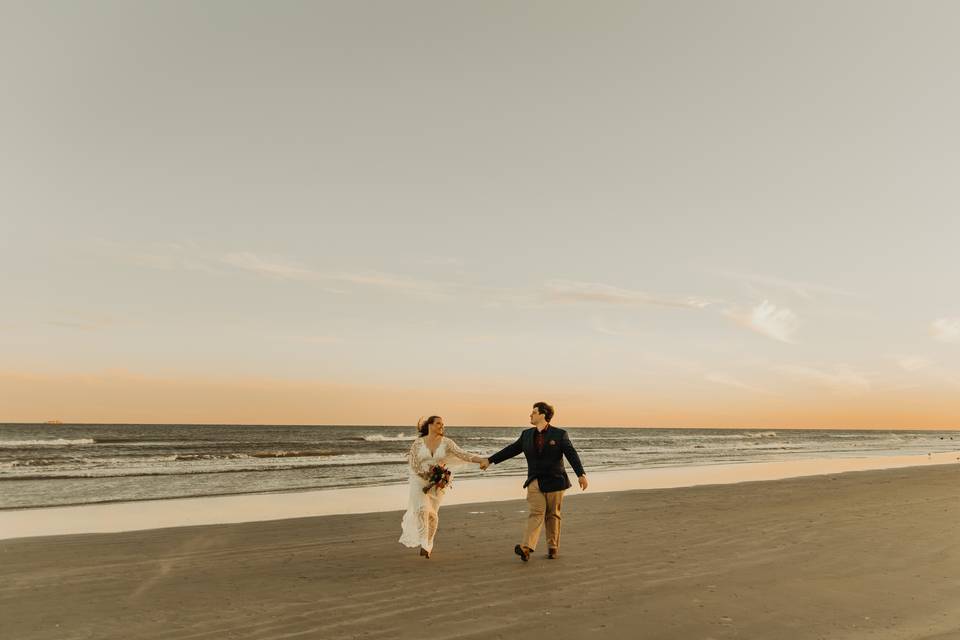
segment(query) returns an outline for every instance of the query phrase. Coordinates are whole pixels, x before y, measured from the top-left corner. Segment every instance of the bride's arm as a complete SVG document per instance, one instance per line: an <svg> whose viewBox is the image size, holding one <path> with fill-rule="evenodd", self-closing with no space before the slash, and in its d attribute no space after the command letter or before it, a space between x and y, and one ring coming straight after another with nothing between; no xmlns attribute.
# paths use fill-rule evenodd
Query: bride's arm
<svg viewBox="0 0 960 640"><path fill-rule="evenodd" d="M408 464L411 472L415 475L421 475L428 470L421 467L425 466L420 456L418 455L420 450L421 439L417 438L414 441L407 455L408 459Z"/></svg>
<svg viewBox="0 0 960 640"><path fill-rule="evenodd" d="M447 450L448 454L467 462L479 464L487 459L483 457L474 455L461 449L452 439L446 437L447 443Z"/></svg>

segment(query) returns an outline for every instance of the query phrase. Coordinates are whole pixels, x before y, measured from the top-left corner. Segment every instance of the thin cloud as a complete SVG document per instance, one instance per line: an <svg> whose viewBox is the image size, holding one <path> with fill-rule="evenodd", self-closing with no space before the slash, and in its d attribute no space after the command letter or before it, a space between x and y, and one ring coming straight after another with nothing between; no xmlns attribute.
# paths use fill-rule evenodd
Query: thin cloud
<svg viewBox="0 0 960 640"><path fill-rule="evenodd" d="M332 334L318 334L314 335L306 334L276 334L264 336L264 340L278 343L302 345L313 345L321 347L346 344L344 338L340 336Z"/></svg>
<svg viewBox="0 0 960 640"><path fill-rule="evenodd" d="M935 320L931 323L930 332L933 338L940 341L950 343L960 343L960 318L955 317L949 318L940 318Z"/></svg>
<svg viewBox="0 0 960 640"><path fill-rule="evenodd" d="M777 306L765 300L747 313L742 313L728 310L727 315L743 326L756 332L776 340L787 343L793 343L799 326L799 320L795 313L789 309Z"/></svg>
<svg viewBox="0 0 960 640"><path fill-rule="evenodd" d="M913 356L906 356L895 359L897 363L905 372L916 372L928 368L934 364L931 360L923 357Z"/></svg>
<svg viewBox="0 0 960 640"><path fill-rule="evenodd" d="M58 317L42 321L45 325L85 331L97 331L117 326L122 324L121 319L105 315L92 314L82 311L67 311L65 310L58 313Z"/></svg>
<svg viewBox="0 0 960 640"><path fill-rule="evenodd" d="M591 325L595 332L605 335L619 337L633 337L639 334L635 332L619 328L614 328L609 325L602 319L598 317L591 318Z"/></svg>
<svg viewBox="0 0 960 640"><path fill-rule="evenodd" d="M433 284L384 273L325 273L288 263L267 260L248 252L226 254L221 258L223 262L238 269L288 280L319 281L333 281L398 289L421 289L436 286Z"/></svg>
<svg viewBox="0 0 960 640"><path fill-rule="evenodd" d="M211 274L222 274L226 272L216 261L205 257L193 247L178 243L172 243L157 246L151 251L144 251L128 256L135 264L155 269L171 271L196 271ZM117 247L116 250L126 253L126 249Z"/></svg>
<svg viewBox="0 0 960 640"><path fill-rule="evenodd" d="M76 321L56 320L46 321L45 324L64 328L77 329L87 331L94 331L106 328L114 324L110 321Z"/></svg>
<svg viewBox="0 0 960 640"><path fill-rule="evenodd" d="M426 294L439 294L450 288L450 285L429 281L419 280L397 275L374 272L367 273L345 273L331 274L325 277L331 280L347 283L364 285L402 291Z"/></svg>
<svg viewBox="0 0 960 640"><path fill-rule="evenodd" d="M223 255L220 261L238 269L283 279L298 280L317 280L324 279L323 275L309 269L293 265L267 260L248 252L239 252Z"/></svg>
<svg viewBox="0 0 960 640"><path fill-rule="evenodd" d="M818 295L830 295L848 297L857 297L855 293L827 285L799 281L795 281L774 276L726 271L717 271L718 275L748 283L765 286L787 291L807 300L812 300Z"/></svg>
<svg viewBox="0 0 960 640"><path fill-rule="evenodd" d="M343 343L343 339L337 336L327 335L319 335L315 336L299 336L292 338L299 342L311 344L324 345L341 344Z"/></svg>
<svg viewBox="0 0 960 640"><path fill-rule="evenodd" d="M767 395L773 395L769 390L754 386L744 382L728 374L721 372L713 372L704 376L706 380L713 383L736 388L746 391Z"/></svg>
<svg viewBox="0 0 960 640"><path fill-rule="evenodd" d="M629 290L602 283L584 282L561 280L552 280L545 283L545 290L548 299L555 302L572 303L592 302L597 303L636 306L652 306L700 309L705 308L716 302L710 299L692 296L671 296L655 295L644 292Z"/></svg>
<svg viewBox="0 0 960 640"><path fill-rule="evenodd" d="M795 365L781 365L773 368L777 371L799 380L807 382L826 389L838 395L859 395L869 392L872 387L870 380L864 375L845 365L837 365L831 372L811 367Z"/></svg>
<svg viewBox="0 0 960 640"><path fill-rule="evenodd" d="M530 290L514 288L489 286L479 286L472 289L473 295L481 307L491 309L501 309L505 307L514 307L522 309L540 309L546 306L544 296Z"/></svg>
<svg viewBox="0 0 960 640"><path fill-rule="evenodd" d="M267 276L296 281L309 281L370 286L397 291L422 294L438 294L450 286L434 282L415 279L397 275L378 272L352 273L325 273L293 264L264 259L248 252L226 254L222 259L224 263L239 269ZM338 289L327 289L333 293L344 293Z"/></svg>
<svg viewBox="0 0 960 640"><path fill-rule="evenodd" d="M433 266L454 266L459 267L464 265L464 261L460 258L439 256L431 256L420 259L421 264Z"/></svg>
<svg viewBox="0 0 960 640"><path fill-rule="evenodd" d="M159 251L147 252L132 256L135 262L148 267L169 270L191 270L222 274L239 271L282 280L314 283L327 293L338 294L348 293L342 285L356 285L424 295L435 295L444 293L453 289L453 285L417 279L394 274L373 271L365 272L324 272L287 261L266 257L250 252L231 252L223 254L206 255L190 247L177 244L163 245Z"/></svg>
<svg viewBox="0 0 960 640"><path fill-rule="evenodd" d="M589 319L591 328L597 333L608 336L627 338L639 338L643 339L650 338L651 334L649 330L634 323L615 321L611 321L601 316L594 316Z"/></svg>

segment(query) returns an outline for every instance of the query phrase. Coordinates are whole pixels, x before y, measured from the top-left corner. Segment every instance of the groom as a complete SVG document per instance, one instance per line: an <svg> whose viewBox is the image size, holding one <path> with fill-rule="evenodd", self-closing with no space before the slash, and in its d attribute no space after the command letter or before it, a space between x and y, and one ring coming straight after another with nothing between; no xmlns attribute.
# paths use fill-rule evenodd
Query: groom
<svg viewBox="0 0 960 640"><path fill-rule="evenodd" d="M552 426L550 422L554 415L554 408L545 402L536 402L530 415L530 422L534 427L522 432L517 441L491 456L481 467L485 469L489 463L497 464L524 452L528 467L527 479L523 486L527 489L528 517L523 542L515 546L515 552L525 563L535 549L541 530L545 523L549 559L557 559L560 537L561 507L564 491L571 486L562 460L565 455L578 477L581 489L586 490L588 482L578 455L565 430Z"/></svg>

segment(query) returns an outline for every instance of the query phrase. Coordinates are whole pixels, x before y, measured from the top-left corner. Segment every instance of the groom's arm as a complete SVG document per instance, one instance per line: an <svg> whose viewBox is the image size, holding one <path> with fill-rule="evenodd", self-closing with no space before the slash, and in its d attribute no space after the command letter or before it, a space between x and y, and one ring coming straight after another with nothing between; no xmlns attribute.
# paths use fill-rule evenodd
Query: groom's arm
<svg viewBox="0 0 960 640"><path fill-rule="evenodd" d="M522 436L514 442L488 458L489 462L493 464L497 464L501 462L521 454L523 449L522 442Z"/></svg>
<svg viewBox="0 0 960 640"><path fill-rule="evenodd" d="M561 450L573 469L580 481L580 485L582 489L586 489L586 475L578 454L565 431L561 441Z"/></svg>

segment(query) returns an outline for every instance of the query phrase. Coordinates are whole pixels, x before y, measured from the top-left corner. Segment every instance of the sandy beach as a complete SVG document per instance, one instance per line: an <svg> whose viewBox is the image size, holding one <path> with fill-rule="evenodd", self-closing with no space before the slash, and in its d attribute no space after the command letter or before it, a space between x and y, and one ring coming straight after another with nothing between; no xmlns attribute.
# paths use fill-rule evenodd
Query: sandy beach
<svg viewBox="0 0 960 640"><path fill-rule="evenodd" d="M524 501L444 506L434 557L428 561L396 543L401 513L391 512L113 533L0 540L0 636L18 640L37 638L586 638L806 638L935 639L960 638L960 464L734 484L596 494L568 492L560 559L547 561L544 547L525 565L512 553L523 519Z"/></svg>

